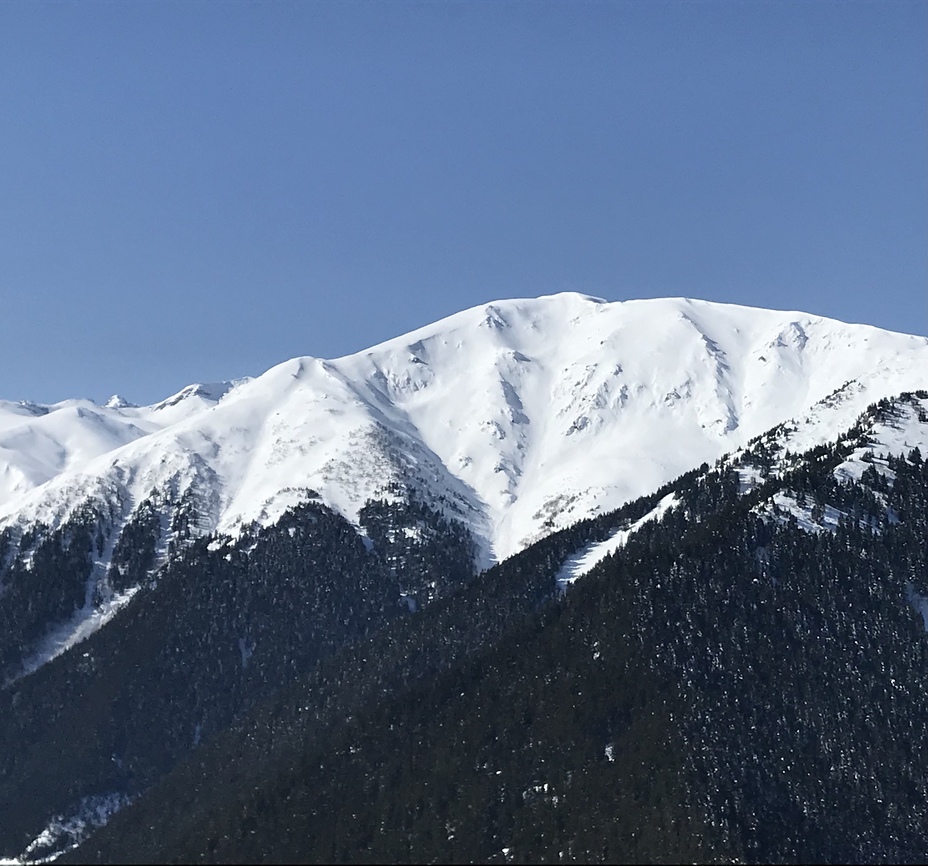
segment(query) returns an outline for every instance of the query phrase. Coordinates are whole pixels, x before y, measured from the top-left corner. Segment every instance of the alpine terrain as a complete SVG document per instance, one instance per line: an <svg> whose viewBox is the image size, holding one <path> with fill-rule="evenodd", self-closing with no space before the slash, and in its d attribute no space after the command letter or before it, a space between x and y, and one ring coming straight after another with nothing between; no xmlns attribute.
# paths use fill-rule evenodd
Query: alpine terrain
<svg viewBox="0 0 928 866"><path fill-rule="evenodd" d="M0 403L0 853L11 862L463 861L928 860L928 382L928 339L813 316L678 298L611 303L573 293L476 307L349 357L292 359L255 378L192 386L151 407L126 402Z"/></svg>

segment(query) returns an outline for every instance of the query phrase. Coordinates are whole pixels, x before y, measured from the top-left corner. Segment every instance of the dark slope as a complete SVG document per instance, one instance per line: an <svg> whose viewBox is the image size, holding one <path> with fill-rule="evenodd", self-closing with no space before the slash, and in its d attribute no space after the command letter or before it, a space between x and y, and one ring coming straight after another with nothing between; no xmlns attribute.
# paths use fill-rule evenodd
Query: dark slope
<svg viewBox="0 0 928 866"><path fill-rule="evenodd" d="M380 637L339 655L200 751L76 852L74 860L258 861L721 860L849 862L928 861L928 638L912 600L928 593L928 469L918 456L888 461L897 478L891 487L875 473L858 485L837 484L831 471L851 445L816 448L798 468L742 497L733 471L692 474L675 485L681 503L658 524L647 525L560 601L551 596L552 579L563 557L589 540L586 528L548 539L423 612L416 620L397 623ZM751 509L784 487L821 504L839 501L847 517L835 533L808 534L791 521L761 521Z"/></svg>
<svg viewBox="0 0 928 866"><path fill-rule="evenodd" d="M473 547L467 535L418 503L369 505L363 520L380 542L371 549L348 522L321 504L311 502L285 515L278 524L217 548L207 538L196 541L156 575L146 579L144 570L133 572L143 586L120 616L78 646L0 692L0 851L22 852L53 817L90 813L103 801L134 796L148 788L189 752L345 644L366 638L397 617L409 614L401 595L438 596L472 577ZM43 581L72 560L76 566L60 571L58 582L86 586L85 531L64 549L59 533L37 542L41 558L29 571L14 562L10 570L17 581ZM125 563L150 561L151 538L143 526L129 524L120 542ZM22 593L4 599L8 616L14 616ZM418 529L415 541L399 530L411 524ZM39 592L30 610L36 610L48 594Z"/></svg>
<svg viewBox="0 0 928 866"><path fill-rule="evenodd" d="M484 574L452 596L437 601L419 615L394 622L375 640L347 647L335 657L321 663L315 674L279 693L251 717L200 749L197 759L185 762L147 797L140 800L126 832L136 840L116 859L159 860L165 856L162 846L166 839L201 830L203 817L226 793L237 789L252 790L263 783L279 755L284 768L306 742L338 735L345 723L386 698L426 682L492 647L502 634L554 600L554 577L564 558L590 539L605 538L619 526L631 523L651 509L664 490L612 514L581 523L540 543ZM93 840L77 852L79 860L93 857ZM135 819L158 829L153 833L138 834Z"/></svg>

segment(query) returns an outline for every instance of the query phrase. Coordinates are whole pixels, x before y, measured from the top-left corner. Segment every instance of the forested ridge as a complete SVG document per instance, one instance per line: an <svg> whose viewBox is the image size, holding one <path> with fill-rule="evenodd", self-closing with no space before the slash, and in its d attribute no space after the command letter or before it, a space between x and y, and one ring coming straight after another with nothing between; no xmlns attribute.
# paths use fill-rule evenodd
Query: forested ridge
<svg viewBox="0 0 928 866"><path fill-rule="evenodd" d="M164 568L148 573L157 530L145 507L119 538L106 583L117 588L140 582L136 595L115 620L78 645L23 678L7 680L0 697L0 843L5 851L22 851L53 815L73 815L102 799L133 797L150 786L189 752L345 644L364 640L395 618L411 615L403 596L437 598L473 576L473 548L469 537L418 502L370 503L362 520L380 543L371 547L351 524L315 500L293 509L272 527L247 532L234 544L207 537L191 539ZM54 534L40 529L20 542L19 553L6 564L3 620L19 624L6 643L9 675L45 624L72 613L83 601L92 583L94 533L91 517L83 514ZM408 578L395 565L410 560L418 566ZM412 537L400 529L415 527Z"/></svg>
<svg viewBox="0 0 928 866"><path fill-rule="evenodd" d="M754 862L903 862L928 860L928 713L928 640L926 636L928 467L917 449L898 456L867 455L873 466L858 481L836 477L835 468L868 437L865 424L833 444L772 464L770 439L759 439L738 461L690 473L670 487L678 503L658 521L644 523L621 550L560 596L553 580L566 555L653 509L658 494L610 516L555 535L365 639L338 649L192 754L71 856L72 860L362 862L747 860ZM775 503L784 492L807 508L812 530ZM738 473L746 466L760 469L760 482L745 493ZM869 420L892 418L893 402L874 406ZM821 526L825 505L843 515L832 529Z"/></svg>

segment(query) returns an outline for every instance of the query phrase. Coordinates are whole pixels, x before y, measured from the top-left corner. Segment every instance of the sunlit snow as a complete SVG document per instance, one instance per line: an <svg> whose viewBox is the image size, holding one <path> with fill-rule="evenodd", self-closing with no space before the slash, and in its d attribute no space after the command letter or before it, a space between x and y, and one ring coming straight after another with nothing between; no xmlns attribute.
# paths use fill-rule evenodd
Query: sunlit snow
<svg viewBox="0 0 928 866"><path fill-rule="evenodd" d="M53 629L34 649L32 653L24 660L21 670L14 679L18 679L31 673L84 640L103 626L119 613L139 590L137 585L95 606L89 604L76 612L71 619Z"/></svg>
<svg viewBox="0 0 928 866"><path fill-rule="evenodd" d="M555 578L558 586L562 591L575 581L589 572L594 566L623 547L630 536L648 522L660 519L667 510L676 504L675 494L671 493L661 499L657 506L640 519L625 529L618 530L610 538L598 543L590 544L566 560Z"/></svg>
<svg viewBox="0 0 928 866"><path fill-rule="evenodd" d="M841 391L840 416L830 419L842 430L871 402L902 390L924 387L928 378L928 340L813 316L677 298L610 303L567 292L535 299L501 301L466 311L360 353L328 361L308 357L290 360L251 380L188 388L152 407L133 407L121 398L101 407L86 401L69 401L51 406L0 402L0 525L41 521L56 527L87 497L140 504L154 490L195 491L202 506L202 530L235 533L252 521L269 524L311 491L353 522L369 498L391 495L391 484L399 483L468 526L482 545L481 564L508 557L539 538L578 519L615 508L705 461L711 462L777 423L804 415L831 393ZM819 425L805 426L811 445L832 432Z"/></svg>

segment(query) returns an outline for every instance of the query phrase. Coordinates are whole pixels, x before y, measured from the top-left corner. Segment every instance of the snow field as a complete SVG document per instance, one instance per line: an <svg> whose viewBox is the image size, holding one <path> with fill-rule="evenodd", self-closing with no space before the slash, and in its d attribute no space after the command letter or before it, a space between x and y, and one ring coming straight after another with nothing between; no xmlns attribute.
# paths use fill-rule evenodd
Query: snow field
<svg viewBox="0 0 928 866"><path fill-rule="evenodd" d="M351 521L368 499L389 495L391 482L405 487L469 527L482 545L481 565L507 557L541 537L586 516L612 510L705 461L711 462L776 424L796 418L795 449L822 441L874 400L907 388L923 387L928 376L928 340L811 316L677 298L611 303L570 293L531 299L502 301L469 310L354 355L327 361L307 357L286 361L254 379L189 388L153 407L134 407L114 398L105 408L77 400L45 407L0 403L0 525L59 524L87 498L141 503L154 491L195 489L206 504L202 530L235 534L251 520L268 525L312 490ZM824 412L817 403L838 391L840 412Z"/></svg>

